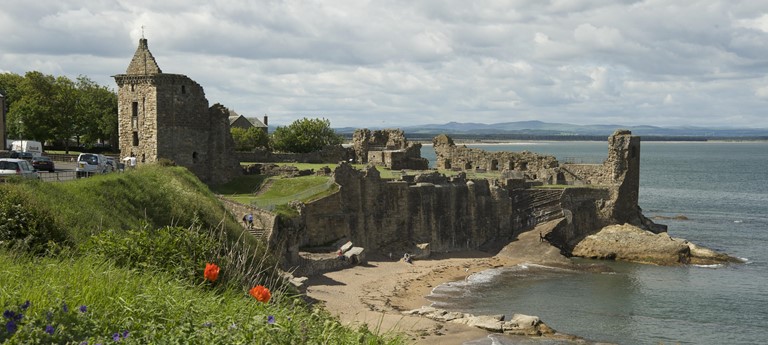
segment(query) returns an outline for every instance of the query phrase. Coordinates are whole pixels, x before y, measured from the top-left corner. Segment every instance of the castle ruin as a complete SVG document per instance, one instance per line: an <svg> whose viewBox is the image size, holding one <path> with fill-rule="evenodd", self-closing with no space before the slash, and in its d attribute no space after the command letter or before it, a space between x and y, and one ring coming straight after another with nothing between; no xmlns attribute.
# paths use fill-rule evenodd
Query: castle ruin
<svg viewBox="0 0 768 345"><path fill-rule="evenodd" d="M471 249L495 250L505 245L522 233L544 223L551 224L546 239L568 253L581 239L608 225L629 223L655 232L667 230L643 216L638 204L640 140L628 131L619 130L608 138L608 158L601 164L560 164L552 157L526 153L500 153L456 147L448 136L435 137L435 148L438 160L457 162L462 166L469 162L471 168L489 168L497 164L505 170L499 179L469 179L463 171L450 178L437 172L405 176L397 180L382 179L373 165L360 172L347 163L337 166L333 176L340 189L332 195L304 204L293 204L300 216L273 229L271 242L278 252L286 253L285 262L286 266L306 264L300 252L322 250L329 244L350 241L372 253L384 254L390 252L400 255L404 252L416 252L426 244L431 252L446 252ZM549 183L548 188L534 188Z"/></svg>
<svg viewBox="0 0 768 345"><path fill-rule="evenodd" d="M366 129L358 129L354 132L352 141L355 154L355 161L359 163L367 163L386 167L393 170L409 169L418 170L424 170L428 169L429 161L419 155L422 145L419 143L409 143L405 137L404 132L400 129L372 130Z"/></svg>
<svg viewBox="0 0 768 345"><path fill-rule="evenodd" d="M118 86L118 118L119 146L122 158L135 157L138 164L152 163L165 158L187 168L206 183L222 183L242 173L234 154L234 143L230 133L229 112L224 106L217 104L210 107L202 87L197 83L185 75L163 73L148 48L147 39L141 38L137 49L125 73L113 76Z"/></svg>

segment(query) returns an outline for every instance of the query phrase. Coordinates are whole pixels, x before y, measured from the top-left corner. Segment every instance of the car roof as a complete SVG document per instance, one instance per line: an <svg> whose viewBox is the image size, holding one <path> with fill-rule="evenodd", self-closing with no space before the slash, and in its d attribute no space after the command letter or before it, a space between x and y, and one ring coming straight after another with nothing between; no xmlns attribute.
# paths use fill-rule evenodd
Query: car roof
<svg viewBox="0 0 768 345"><path fill-rule="evenodd" d="M22 159L8 158L0 158L0 161L4 161L15 162L26 161Z"/></svg>

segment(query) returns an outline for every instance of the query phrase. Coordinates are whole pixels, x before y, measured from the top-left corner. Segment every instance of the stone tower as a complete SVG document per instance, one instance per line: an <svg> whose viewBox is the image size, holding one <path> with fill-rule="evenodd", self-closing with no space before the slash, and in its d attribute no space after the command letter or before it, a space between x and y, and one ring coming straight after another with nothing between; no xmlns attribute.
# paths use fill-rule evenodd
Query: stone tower
<svg viewBox="0 0 768 345"><path fill-rule="evenodd" d="M633 136L629 130L616 130L608 139L609 146L608 157L604 163L604 168L611 181L612 184L616 186L616 200L615 213L614 217L621 222L630 222L638 213L639 193L640 171L640 137Z"/></svg>
<svg viewBox="0 0 768 345"><path fill-rule="evenodd" d="M118 89L119 146L122 158L131 156L136 158L138 164L157 162L160 159L167 159L187 168L206 183L219 183L227 181L240 174L241 170L234 156L234 145L229 129L228 112L225 107L217 104L210 108L203 89L199 84L184 75L163 73L149 49L145 38L141 38L137 49L125 73L114 76Z"/></svg>

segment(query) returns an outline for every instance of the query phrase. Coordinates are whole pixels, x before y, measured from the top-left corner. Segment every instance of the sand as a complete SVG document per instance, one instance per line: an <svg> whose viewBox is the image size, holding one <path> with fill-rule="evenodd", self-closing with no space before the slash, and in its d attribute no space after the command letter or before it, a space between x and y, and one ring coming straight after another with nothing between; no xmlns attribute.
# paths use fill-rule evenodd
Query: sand
<svg viewBox="0 0 768 345"><path fill-rule="evenodd" d="M429 259L416 260L411 264L383 257L369 257L367 263L343 270L310 277L307 283L307 296L323 304L330 313L337 316L343 324L356 327L365 322L373 332L383 333L396 332L405 335L411 344L461 344L467 341L484 338L490 335L487 331L459 324L440 322L416 316L404 316L402 311L416 309L431 303L425 298L435 286L447 282L465 279L468 275L486 269L517 265L526 262L546 262L567 264L567 260L561 257L558 250L546 243L539 242L539 228L520 236L497 255L493 255L479 251L472 251L444 254L432 254Z"/></svg>

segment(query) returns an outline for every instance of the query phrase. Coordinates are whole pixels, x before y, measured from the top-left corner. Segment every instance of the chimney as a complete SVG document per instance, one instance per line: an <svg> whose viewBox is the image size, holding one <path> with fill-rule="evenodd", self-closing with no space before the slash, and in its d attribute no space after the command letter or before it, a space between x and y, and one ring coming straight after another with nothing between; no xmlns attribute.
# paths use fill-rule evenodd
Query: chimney
<svg viewBox="0 0 768 345"><path fill-rule="evenodd" d="M268 116L265 114L263 118L263 124L266 126L268 126Z"/></svg>

